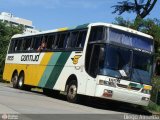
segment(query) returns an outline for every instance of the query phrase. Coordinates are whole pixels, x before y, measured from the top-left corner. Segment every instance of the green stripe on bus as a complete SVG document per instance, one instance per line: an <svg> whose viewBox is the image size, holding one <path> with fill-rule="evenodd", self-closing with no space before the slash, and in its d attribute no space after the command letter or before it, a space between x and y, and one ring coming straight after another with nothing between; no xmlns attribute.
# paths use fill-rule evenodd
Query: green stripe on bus
<svg viewBox="0 0 160 120"><path fill-rule="evenodd" d="M62 52L55 52L57 53L53 53L53 54L48 64L48 65L45 70L42 76L38 86L40 87L44 87L46 83L49 78L49 75L50 77L52 70L53 72L54 64L55 66L57 62L59 57L60 57L61 53Z"/></svg>
<svg viewBox="0 0 160 120"><path fill-rule="evenodd" d="M61 54L57 62L52 71L46 84L45 85L46 88L54 89L53 88L58 78L61 73L61 72L64 67L64 66L68 59L71 53L72 52L65 52L61 53Z"/></svg>
<svg viewBox="0 0 160 120"><path fill-rule="evenodd" d="M73 27L69 27L68 30L72 30L81 29L86 29L88 27L89 23L87 23L85 24Z"/></svg>
<svg viewBox="0 0 160 120"><path fill-rule="evenodd" d="M82 25L76 26L75 30L76 29L83 29L88 27L89 23L87 23Z"/></svg>

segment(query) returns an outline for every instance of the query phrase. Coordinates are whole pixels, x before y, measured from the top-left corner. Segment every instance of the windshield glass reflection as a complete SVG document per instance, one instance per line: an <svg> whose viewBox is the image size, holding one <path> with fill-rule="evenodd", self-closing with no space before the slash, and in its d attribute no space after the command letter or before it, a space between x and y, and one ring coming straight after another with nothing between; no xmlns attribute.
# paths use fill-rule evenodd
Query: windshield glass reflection
<svg viewBox="0 0 160 120"><path fill-rule="evenodd" d="M152 71L152 57L153 56L149 55L139 52L134 52L133 57L133 64L132 77L131 79L132 81L141 83L150 84L151 75Z"/></svg>
<svg viewBox="0 0 160 120"><path fill-rule="evenodd" d="M151 75L152 71L152 57L151 55L136 51L131 51L131 50L126 48L118 47L111 45L106 45L103 49L103 56L101 56L101 58L99 62L99 74L113 77L120 78L127 80L129 80L140 83L149 84L150 84ZM133 61L132 59L133 57ZM132 60L132 64L131 62Z"/></svg>
<svg viewBox="0 0 160 120"><path fill-rule="evenodd" d="M104 56L103 63L101 60L100 69L100 73L106 75L114 77L118 77L118 78L122 77L126 79L128 79L130 75L129 71L130 67L131 55L131 51L127 49L123 48L119 48L114 46L109 45L108 47L107 45L104 51Z"/></svg>

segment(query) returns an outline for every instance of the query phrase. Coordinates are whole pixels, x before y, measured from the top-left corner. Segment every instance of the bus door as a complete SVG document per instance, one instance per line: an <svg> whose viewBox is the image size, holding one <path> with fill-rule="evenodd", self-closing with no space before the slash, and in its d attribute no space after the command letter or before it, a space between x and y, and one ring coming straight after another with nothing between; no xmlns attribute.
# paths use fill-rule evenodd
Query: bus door
<svg viewBox="0 0 160 120"><path fill-rule="evenodd" d="M97 81L96 78L99 71L99 61L103 54L103 48L104 48L102 44L96 44L92 45L90 53L90 55L87 53L88 56L85 56L89 58L87 59L86 57L86 60L90 61L86 63L88 63L88 69L86 68L87 71L89 75L87 80L86 95L94 96L96 88ZM88 50L87 52L89 52Z"/></svg>

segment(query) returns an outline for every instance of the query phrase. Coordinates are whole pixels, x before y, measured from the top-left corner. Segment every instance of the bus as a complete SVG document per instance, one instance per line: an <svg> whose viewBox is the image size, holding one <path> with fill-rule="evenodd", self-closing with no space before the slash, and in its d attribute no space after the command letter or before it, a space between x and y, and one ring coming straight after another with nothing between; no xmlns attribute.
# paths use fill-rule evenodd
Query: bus
<svg viewBox="0 0 160 120"><path fill-rule="evenodd" d="M10 42L7 55L6 54L5 66L3 74L3 79L12 83L14 88L25 89L29 89L32 87L42 88L47 94L47 90L54 91L59 91L65 94L69 102L76 102L79 95L82 95L109 100L118 101L144 106L148 105L151 96L150 93L152 89L151 82L153 67L154 41L152 36L124 27L112 24L104 23L98 22L100 23L93 23L85 24L70 28L63 28L26 35L20 34L13 36ZM42 42L45 44L43 49L38 50Z"/></svg>

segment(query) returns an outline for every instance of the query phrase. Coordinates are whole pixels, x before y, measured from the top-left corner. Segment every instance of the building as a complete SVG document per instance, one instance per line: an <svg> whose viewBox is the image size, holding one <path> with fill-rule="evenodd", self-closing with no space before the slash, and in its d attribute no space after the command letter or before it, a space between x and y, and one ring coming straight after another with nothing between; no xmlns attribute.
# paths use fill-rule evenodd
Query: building
<svg viewBox="0 0 160 120"><path fill-rule="evenodd" d="M34 33L39 32L39 31L35 29L36 28L32 25L32 21L25 19L13 16L13 14L5 12L1 12L0 15L0 20L2 20L4 22L5 21L12 24L13 25L17 26L18 25L23 25L24 27L24 33Z"/></svg>

